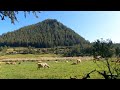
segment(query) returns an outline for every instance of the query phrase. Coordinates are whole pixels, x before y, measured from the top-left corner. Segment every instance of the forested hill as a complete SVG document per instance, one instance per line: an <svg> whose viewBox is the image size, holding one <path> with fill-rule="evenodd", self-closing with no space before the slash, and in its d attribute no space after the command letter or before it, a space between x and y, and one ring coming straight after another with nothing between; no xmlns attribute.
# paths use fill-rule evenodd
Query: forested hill
<svg viewBox="0 0 120 90"><path fill-rule="evenodd" d="M23 27L19 29L12 32L9 32L5 34L2 34L0 37L0 46L5 46L3 45L14 47L20 47L18 46L23 47L30 46L42 48L59 46L72 46L78 44L84 45L85 44L91 44L82 37L71 29L59 22L55 19L47 19L43 21L36 24L31 25Z"/></svg>

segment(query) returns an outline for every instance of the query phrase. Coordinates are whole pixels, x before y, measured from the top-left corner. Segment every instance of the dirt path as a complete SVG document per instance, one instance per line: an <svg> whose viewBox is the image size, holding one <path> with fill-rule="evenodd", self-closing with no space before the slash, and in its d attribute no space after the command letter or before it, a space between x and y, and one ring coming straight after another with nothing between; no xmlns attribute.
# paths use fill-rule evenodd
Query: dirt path
<svg viewBox="0 0 120 90"><path fill-rule="evenodd" d="M42 57L36 58L38 57L34 58L30 58L26 57L28 58L9 58L1 59L0 61L22 61L20 60L28 61L32 61L30 60L34 61L35 59L35 61L42 60L54 60L52 61L57 60L75 60L79 58L82 60L91 60L93 58L91 57Z"/></svg>

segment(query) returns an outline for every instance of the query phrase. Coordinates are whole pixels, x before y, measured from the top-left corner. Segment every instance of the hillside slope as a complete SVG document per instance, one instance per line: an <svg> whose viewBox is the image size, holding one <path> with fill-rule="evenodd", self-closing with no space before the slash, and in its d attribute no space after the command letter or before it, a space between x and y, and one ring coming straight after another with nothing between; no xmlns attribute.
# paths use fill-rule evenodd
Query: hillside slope
<svg viewBox="0 0 120 90"><path fill-rule="evenodd" d="M0 45L3 46L5 45L13 47L20 47L18 46L23 47L30 46L42 48L46 48L60 46L72 46L78 44L84 45L85 44L91 44L82 37L71 29L59 22L55 19L47 19L43 21L36 24L31 25L23 27L19 29L12 32L9 32L5 34L2 34L0 37Z"/></svg>

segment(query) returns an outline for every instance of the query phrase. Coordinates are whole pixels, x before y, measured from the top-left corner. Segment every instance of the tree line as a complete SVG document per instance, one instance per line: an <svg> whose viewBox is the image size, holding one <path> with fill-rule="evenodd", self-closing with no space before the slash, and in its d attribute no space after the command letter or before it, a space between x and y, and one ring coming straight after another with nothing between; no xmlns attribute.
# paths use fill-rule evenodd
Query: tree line
<svg viewBox="0 0 120 90"><path fill-rule="evenodd" d="M25 48L27 49L22 50L24 49L20 50L16 50L14 51L21 53L19 52L23 52L20 54L50 54L48 53L56 54L60 54L67 57L76 56L100 56L104 58L114 57L118 57L119 59L120 55L120 47L115 47L117 46L113 43L112 42L111 40L106 40L100 39L102 40L97 40L89 45L87 44L82 45L78 44L73 46L59 46L48 48L37 48L29 46ZM6 46L1 46L0 49L0 51L4 51L4 53L6 49L7 51L7 49L12 47L8 46L4 45Z"/></svg>

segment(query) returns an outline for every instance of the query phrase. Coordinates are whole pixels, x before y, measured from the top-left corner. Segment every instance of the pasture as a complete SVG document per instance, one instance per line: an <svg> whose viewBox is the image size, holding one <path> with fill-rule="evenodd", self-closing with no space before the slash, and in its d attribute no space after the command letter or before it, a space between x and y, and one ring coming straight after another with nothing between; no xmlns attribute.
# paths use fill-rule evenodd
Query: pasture
<svg viewBox="0 0 120 90"><path fill-rule="evenodd" d="M47 60L42 62L47 62L50 66L50 68L43 68L37 69L37 63L36 61L32 62L34 61L27 61L27 60L23 62L20 63L22 64L18 64L18 61L16 65L1 64L0 67L0 79L70 79L70 77L77 77L77 79L80 79L88 73L95 69L98 70L108 70L106 66L105 67L105 62L98 61L95 63L94 64L93 60L84 60L83 58L82 62L76 65L71 65L75 60L76 59L72 60L68 59L68 62L65 61L67 60L58 60L57 64L54 60L47 61ZM90 75L90 79L103 79L103 77L96 72L95 72L91 74Z"/></svg>

